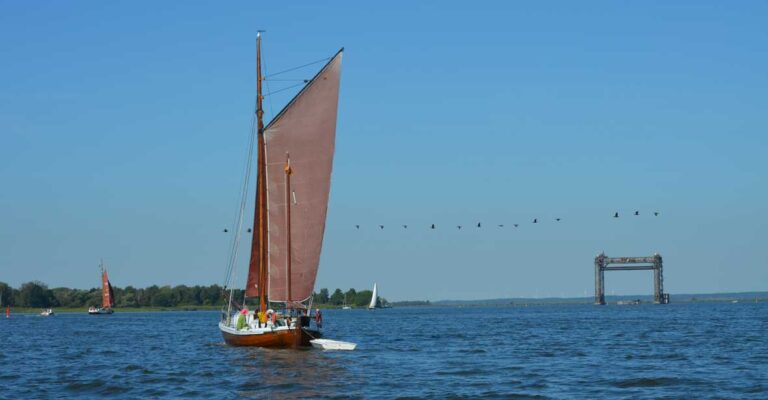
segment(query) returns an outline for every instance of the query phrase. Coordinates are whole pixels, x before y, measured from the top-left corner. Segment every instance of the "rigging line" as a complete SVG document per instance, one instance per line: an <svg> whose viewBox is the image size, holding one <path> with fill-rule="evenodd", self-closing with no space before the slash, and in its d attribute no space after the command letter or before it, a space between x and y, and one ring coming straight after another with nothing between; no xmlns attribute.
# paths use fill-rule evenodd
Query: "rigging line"
<svg viewBox="0 0 768 400"><path fill-rule="evenodd" d="M246 170L241 199L240 209L237 217L238 221L232 252L230 269L231 273L231 286L227 310L227 317L231 316L231 309L235 288L236 280L235 276L236 272L236 263L242 229L243 217L247 200L248 190L252 167L252 163L256 126L255 113L253 114L251 127L250 142L248 148L248 156L246 162Z"/></svg>
<svg viewBox="0 0 768 400"><path fill-rule="evenodd" d="M243 216L248 193L249 184L252 166L253 150L255 138L255 112L251 119L251 125L249 133L248 148L246 158L244 161L244 176L243 183L241 187L239 210L234 221L235 229L235 234L230 245L230 251L227 263L226 287L234 281L234 266L236 262L237 254L242 231ZM234 284L231 286L234 291Z"/></svg>
<svg viewBox="0 0 768 400"><path fill-rule="evenodd" d="M304 82L303 82L293 85L277 90L273 92L270 92L265 95L265 97L268 97L277 93L294 88L300 86L304 84Z"/></svg>
<svg viewBox="0 0 768 400"><path fill-rule="evenodd" d="M324 62L330 59L332 57L327 57L322 59L306 64L288 69L269 75L264 76L265 79L285 73L297 70L306 67L323 62Z"/></svg>
<svg viewBox="0 0 768 400"><path fill-rule="evenodd" d="M305 83L309 82L309 79L269 79L268 81L269 81L276 82L296 82L301 81ZM266 82L267 80L266 79L265 79Z"/></svg>
<svg viewBox="0 0 768 400"><path fill-rule="evenodd" d="M263 68L264 70L265 76L262 77L262 79L265 83L267 88L267 92L271 91L270 87L269 82L266 77L267 71L266 62L262 61ZM275 113L274 115L273 103L271 98L268 99L268 100L270 115L270 121L273 117L274 118ZM265 97L267 97L266 94Z"/></svg>

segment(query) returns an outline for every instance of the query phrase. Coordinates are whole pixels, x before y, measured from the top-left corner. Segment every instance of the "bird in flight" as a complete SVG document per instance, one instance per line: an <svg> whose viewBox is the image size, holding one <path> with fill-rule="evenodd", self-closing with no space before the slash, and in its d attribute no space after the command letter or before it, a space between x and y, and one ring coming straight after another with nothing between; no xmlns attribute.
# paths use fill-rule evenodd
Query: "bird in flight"
<svg viewBox="0 0 768 400"><path fill-rule="evenodd" d="M639 216L639 211L635 211L634 214L635 216Z"/></svg>
<svg viewBox="0 0 768 400"><path fill-rule="evenodd" d="M518 227L518 224L514 224L513 223L514 227Z"/></svg>
<svg viewBox="0 0 768 400"><path fill-rule="evenodd" d="M614 216L613 214L613 218L619 218L619 216L618 212L615 212Z"/></svg>
<svg viewBox="0 0 768 400"><path fill-rule="evenodd" d="M356 229L360 229L360 225L355 225Z"/></svg>
<svg viewBox="0 0 768 400"><path fill-rule="evenodd" d="M654 211L654 216L658 216L659 214L659 213L657 210L655 213Z"/></svg>
<svg viewBox="0 0 768 400"><path fill-rule="evenodd" d="M251 233L252 231L251 227L250 229L249 227L247 230L248 233Z"/></svg>
<svg viewBox="0 0 768 400"><path fill-rule="evenodd" d="M384 229L384 225L379 225L380 229L384 230L382 229Z"/></svg>
<svg viewBox="0 0 768 400"><path fill-rule="evenodd" d="M223 228L223 232L226 233L228 232L228 229L225 228L224 230Z"/></svg>
<svg viewBox="0 0 768 400"><path fill-rule="evenodd" d="M457 227L459 230L463 227L461 225L457 225Z"/></svg>
<svg viewBox="0 0 768 400"><path fill-rule="evenodd" d="M481 226L481 222L478 222L477 225L478 228L482 227Z"/></svg>
<svg viewBox="0 0 768 400"><path fill-rule="evenodd" d="M505 226L503 224L499 224L498 226L499 228L503 228Z"/></svg>
<svg viewBox="0 0 768 400"><path fill-rule="evenodd" d="M537 223L537 219L536 217L533 221L533 223Z"/></svg>
<svg viewBox="0 0 768 400"><path fill-rule="evenodd" d="M431 229L435 229L435 224L432 224L431 227Z"/></svg>
<svg viewBox="0 0 768 400"><path fill-rule="evenodd" d="M557 218L555 219L557 222L561 221L561 218Z"/></svg>
<svg viewBox="0 0 768 400"><path fill-rule="evenodd" d="M404 229L407 229L408 225L402 225Z"/></svg>

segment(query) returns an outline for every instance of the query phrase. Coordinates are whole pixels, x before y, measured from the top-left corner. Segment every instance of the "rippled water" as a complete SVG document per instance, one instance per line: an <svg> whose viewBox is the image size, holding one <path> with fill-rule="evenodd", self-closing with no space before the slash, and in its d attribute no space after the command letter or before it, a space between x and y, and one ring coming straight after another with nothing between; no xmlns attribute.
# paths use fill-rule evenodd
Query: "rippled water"
<svg viewBox="0 0 768 400"><path fill-rule="evenodd" d="M84 314L62 314L48 318L16 314L0 321L0 399L83 397L155 398L159 397L224 398L246 397L263 398L638 398L667 397L694 398L768 398L768 303L740 303L736 304L672 304L665 306L540 306L521 308L411 308L380 310L327 310L324 320L326 337L357 342L359 348L352 352L293 351L227 347L217 330L218 312L117 313L111 316L89 316Z"/></svg>

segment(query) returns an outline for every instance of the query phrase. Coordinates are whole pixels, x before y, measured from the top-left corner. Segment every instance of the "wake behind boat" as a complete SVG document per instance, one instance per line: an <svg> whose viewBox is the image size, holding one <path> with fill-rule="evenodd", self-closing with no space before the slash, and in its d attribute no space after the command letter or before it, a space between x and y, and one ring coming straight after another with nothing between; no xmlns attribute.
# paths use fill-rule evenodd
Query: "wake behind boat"
<svg viewBox="0 0 768 400"><path fill-rule="evenodd" d="M107 272L102 260L100 264L101 273L102 277L102 307L98 308L94 306L89 307L88 312L89 315L104 315L113 314L114 298L114 292L111 284L108 278Z"/></svg>
<svg viewBox="0 0 768 400"><path fill-rule="evenodd" d="M225 288L229 288L229 301L223 312L219 327L226 344L237 346L281 347L310 347L310 340L321 337L322 318L319 309L312 315L311 300L318 268L326 219L334 148L342 53L343 49L331 58L325 65L277 115L264 128L262 103L261 38L260 32L257 36L257 93L256 116L257 160L256 199L248 276L242 305L237 303L234 298L237 251L243 223L244 199L241 205L229 260ZM257 311L250 311L245 305L248 299L258 299ZM249 170L247 170L243 196L247 194ZM309 325L314 318L314 329Z"/></svg>

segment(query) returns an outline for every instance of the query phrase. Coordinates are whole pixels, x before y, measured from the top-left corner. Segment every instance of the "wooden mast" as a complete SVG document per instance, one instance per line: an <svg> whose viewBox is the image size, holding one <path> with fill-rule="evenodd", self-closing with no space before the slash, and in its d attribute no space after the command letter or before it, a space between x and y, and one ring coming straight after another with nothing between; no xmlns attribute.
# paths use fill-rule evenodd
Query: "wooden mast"
<svg viewBox="0 0 768 400"><path fill-rule="evenodd" d="M290 164L290 157L288 153L286 153L286 164L284 169L285 173L286 190L285 194L286 208L286 222L287 244L286 270L287 276L287 295L286 308L291 308L291 232L291 198L290 179L292 172Z"/></svg>
<svg viewBox="0 0 768 400"><path fill-rule="evenodd" d="M266 302L267 284L267 247L265 243L267 237L266 210L266 157L264 133L262 99L263 101L262 90L261 54L260 50L261 44L260 30L257 34L257 108L256 112L257 122L258 167L257 168L257 199L259 250L259 292L260 310L263 316L266 314L267 306Z"/></svg>

